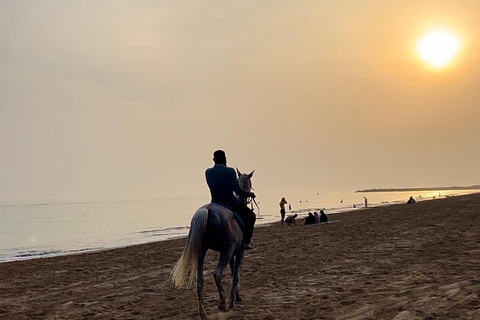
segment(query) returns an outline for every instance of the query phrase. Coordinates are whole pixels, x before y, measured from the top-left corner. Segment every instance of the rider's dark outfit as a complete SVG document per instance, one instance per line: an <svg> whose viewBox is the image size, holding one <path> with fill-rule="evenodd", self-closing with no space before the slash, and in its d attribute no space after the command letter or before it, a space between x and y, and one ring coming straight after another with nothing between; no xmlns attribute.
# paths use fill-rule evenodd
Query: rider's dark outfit
<svg viewBox="0 0 480 320"><path fill-rule="evenodd" d="M230 168L223 164L215 164L214 167L207 169L205 173L206 179L211 195L211 202L217 202L222 203L232 208L242 219L245 225L245 229L243 243L249 244L253 234L253 230L256 218L254 212L238 200L234 195L234 193L239 196L250 197L254 194L239 187L239 183L234 169Z"/></svg>

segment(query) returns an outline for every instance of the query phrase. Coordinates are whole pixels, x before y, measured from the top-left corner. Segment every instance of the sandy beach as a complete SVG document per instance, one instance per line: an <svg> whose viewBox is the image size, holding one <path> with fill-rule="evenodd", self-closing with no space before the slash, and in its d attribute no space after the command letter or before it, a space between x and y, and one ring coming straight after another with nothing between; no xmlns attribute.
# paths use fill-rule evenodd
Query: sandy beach
<svg viewBox="0 0 480 320"><path fill-rule="evenodd" d="M240 275L240 289L244 299L234 312L223 313L217 312L218 296L213 280L212 273L218 254L209 251L205 269L206 279L204 289L206 312L211 319L480 319L480 194L475 194L421 202L411 205L395 205L333 215L340 222L320 225L282 227L278 224L256 228L254 236L255 249L247 253ZM182 250L185 238L112 250L59 257L4 263L0 264L0 319L197 319L197 299L195 290L177 290L170 282L169 275ZM230 275L224 277L227 290L230 285Z"/></svg>

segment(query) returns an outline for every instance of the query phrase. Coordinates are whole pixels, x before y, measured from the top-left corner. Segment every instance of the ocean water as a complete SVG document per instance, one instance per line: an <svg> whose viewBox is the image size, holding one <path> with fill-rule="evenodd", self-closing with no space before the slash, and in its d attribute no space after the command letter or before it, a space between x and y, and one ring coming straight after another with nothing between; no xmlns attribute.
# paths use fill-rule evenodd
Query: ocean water
<svg viewBox="0 0 480 320"><path fill-rule="evenodd" d="M111 201L77 201L13 202L0 204L0 262L37 258L113 248L168 239L187 235L190 221L195 211L201 206L209 202L209 197L194 198L158 199ZM359 211L364 210L364 196L368 198L370 207L406 202L411 195L419 201L476 192L480 190L443 191L357 193L346 189L336 191L272 195L256 194L260 210L256 209L258 225L279 221L279 201L284 196L292 208L286 213L298 213L301 219L310 211L318 211L322 208L328 214L354 210Z"/></svg>

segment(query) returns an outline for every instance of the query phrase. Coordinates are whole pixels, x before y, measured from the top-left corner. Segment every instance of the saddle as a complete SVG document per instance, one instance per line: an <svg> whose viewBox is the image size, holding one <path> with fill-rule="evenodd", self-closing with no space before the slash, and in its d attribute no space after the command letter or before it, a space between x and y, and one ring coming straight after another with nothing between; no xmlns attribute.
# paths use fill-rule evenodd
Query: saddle
<svg viewBox="0 0 480 320"><path fill-rule="evenodd" d="M245 231L245 225L243 221L239 215L229 206L223 203L217 202L212 202L214 203L222 206L226 208L232 212L235 220L242 230L244 233Z"/></svg>

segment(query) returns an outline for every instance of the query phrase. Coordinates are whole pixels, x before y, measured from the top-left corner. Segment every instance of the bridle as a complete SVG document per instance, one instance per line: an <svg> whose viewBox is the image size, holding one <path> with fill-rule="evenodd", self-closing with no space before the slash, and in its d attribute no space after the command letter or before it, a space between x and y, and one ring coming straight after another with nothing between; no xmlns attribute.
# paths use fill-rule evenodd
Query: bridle
<svg viewBox="0 0 480 320"><path fill-rule="evenodd" d="M253 212L254 210L254 203L258 211L257 217L258 216L260 215L260 208L258 204L254 198L250 197L238 197L245 200L245 203L247 206L250 205L250 208ZM247 181L248 181L250 185L249 189L253 191L254 191L254 189L251 183L251 181L249 177Z"/></svg>
<svg viewBox="0 0 480 320"><path fill-rule="evenodd" d="M257 208L258 209L258 213L257 216L261 215L260 214L260 209L258 204L254 198L249 197L247 200L247 205L249 202L251 206L251 210L254 211L254 208L252 202L253 200L253 202ZM252 189L253 191L253 188ZM248 200L249 199L251 200Z"/></svg>

